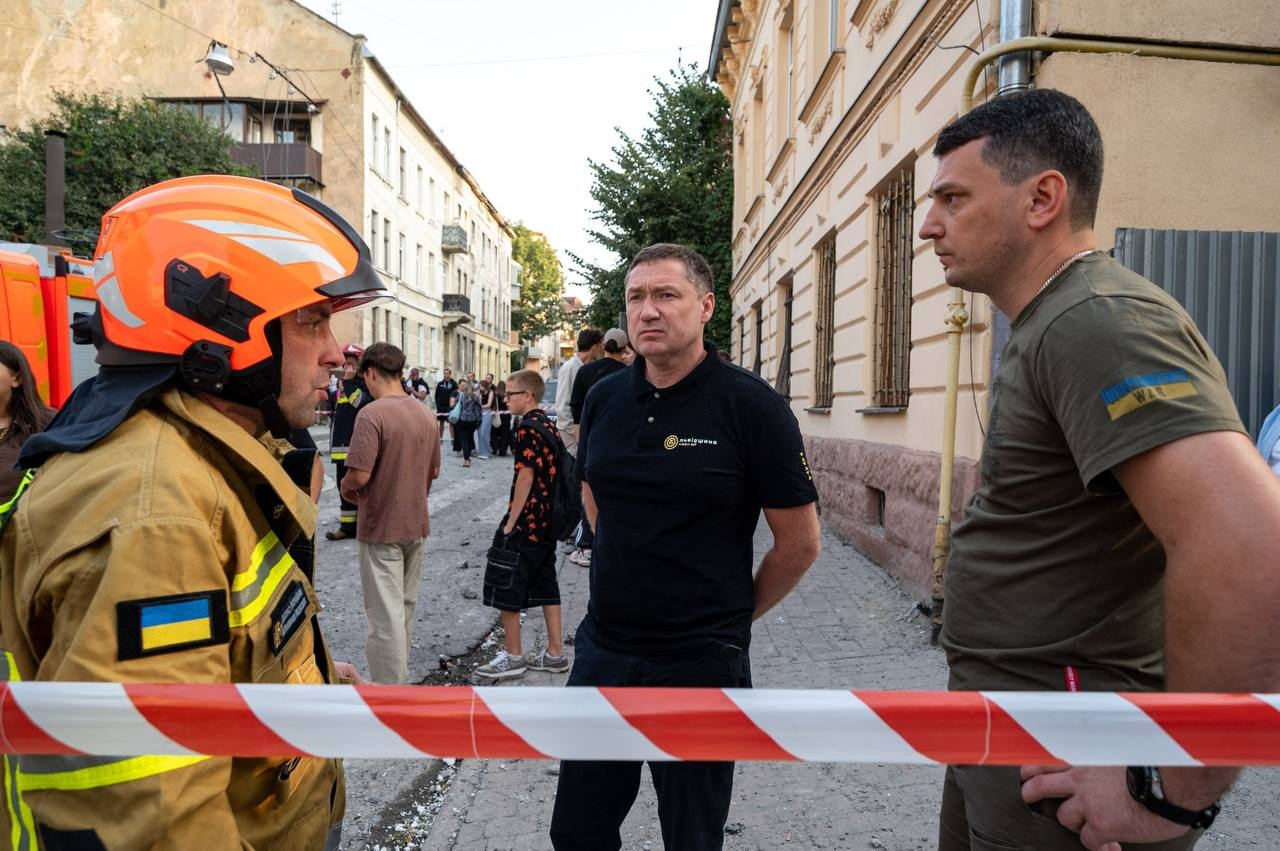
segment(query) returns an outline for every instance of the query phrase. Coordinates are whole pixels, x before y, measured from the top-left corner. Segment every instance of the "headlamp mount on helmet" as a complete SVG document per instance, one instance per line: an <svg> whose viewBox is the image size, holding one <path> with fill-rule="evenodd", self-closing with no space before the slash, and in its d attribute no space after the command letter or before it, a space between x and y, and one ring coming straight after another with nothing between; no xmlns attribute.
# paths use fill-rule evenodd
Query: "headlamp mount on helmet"
<svg viewBox="0 0 1280 851"><path fill-rule="evenodd" d="M263 313L263 308L230 291L230 277L219 271L207 277L186 261L175 259L167 265L165 277L165 302L170 309L236 342L245 342L250 339L249 324L253 318Z"/></svg>

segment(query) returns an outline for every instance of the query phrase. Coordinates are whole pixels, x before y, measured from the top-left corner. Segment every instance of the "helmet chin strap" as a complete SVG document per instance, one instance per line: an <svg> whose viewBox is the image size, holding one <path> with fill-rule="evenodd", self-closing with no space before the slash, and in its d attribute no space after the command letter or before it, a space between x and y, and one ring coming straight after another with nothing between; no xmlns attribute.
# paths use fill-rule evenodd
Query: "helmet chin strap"
<svg viewBox="0 0 1280 851"><path fill-rule="evenodd" d="M265 326L265 333L272 355L268 364L264 364L258 375L267 379L267 387L255 387L255 405L261 413L268 429L275 439L286 439L291 435L292 429L279 405L279 395L282 384L282 371L281 366L283 355L280 320L276 319Z"/></svg>
<svg viewBox="0 0 1280 851"><path fill-rule="evenodd" d="M253 367L244 371L228 373L224 384L211 386L208 378L194 381L189 373L184 371L184 378L188 383L237 403L255 408L259 411L268 430L276 439L287 439L293 431L279 405L282 380L281 374L282 346L279 319L266 324L265 334L272 356ZM228 348L222 356L228 360L231 352Z"/></svg>

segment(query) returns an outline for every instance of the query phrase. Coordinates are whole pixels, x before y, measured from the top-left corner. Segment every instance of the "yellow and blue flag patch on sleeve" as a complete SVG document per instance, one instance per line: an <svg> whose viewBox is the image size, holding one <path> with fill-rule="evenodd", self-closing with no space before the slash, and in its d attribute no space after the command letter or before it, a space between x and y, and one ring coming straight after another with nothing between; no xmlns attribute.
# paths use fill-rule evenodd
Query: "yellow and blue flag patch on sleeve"
<svg viewBox="0 0 1280 851"><path fill-rule="evenodd" d="M229 642L229 624L225 589L169 596L117 602L118 657L120 661Z"/></svg>
<svg viewBox="0 0 1280 851"><path fill-rule="evenodd" d="M1182 369L1169 369L1141 375L1131 376L1103 390L1100 395L1110 417L1113 421L1154 401L1199 395L1186 370Z"/></svg>

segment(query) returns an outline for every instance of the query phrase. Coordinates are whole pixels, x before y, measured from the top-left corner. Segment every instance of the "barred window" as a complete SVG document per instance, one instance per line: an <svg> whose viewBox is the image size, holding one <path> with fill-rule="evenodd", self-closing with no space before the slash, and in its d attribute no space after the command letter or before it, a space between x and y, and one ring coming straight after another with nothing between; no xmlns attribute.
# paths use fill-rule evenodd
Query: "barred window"
<svg viewBox="0 0 1280 851"><path fill-rule="evenodd" d="M813 408L830 408L833 402L834 352L834 315L836 258L835 233L820 242L815 252L815 304L814 387Z"/></svg>
<svg viewBox="0 0 1280 851"><path fill-rule="evenodd" d="M872 403L876 408L905 408L910 395L909 370L911 341L910 326L912 299L911 269L912 265L914 196L913 166L907 165L874 197L877 214L876 231L877 268L874 321Z"/></svg>
<svg viewBox="0 0 1280 851"><path fill-rule="evenodd" d="M782 305L780 326L775 333L781 338L782 342L779 353L778 371L775 384L775 388L780 395L790 401L792 325L793 293L791 279L779 285L779 299Z"/></svg>

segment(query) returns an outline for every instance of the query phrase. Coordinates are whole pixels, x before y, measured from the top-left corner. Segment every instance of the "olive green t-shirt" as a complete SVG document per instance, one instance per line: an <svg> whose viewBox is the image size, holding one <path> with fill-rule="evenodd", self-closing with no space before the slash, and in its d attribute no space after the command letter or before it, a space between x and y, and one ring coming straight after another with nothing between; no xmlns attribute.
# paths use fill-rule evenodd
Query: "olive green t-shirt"
<svg viewBox="0 0 1280 851"><path fill-rule="evenodd" d="M1115 465L1158 446L1202 432L1244 430L1227 387L1223 369L1189 317L1173 297L1100 252L1077 261L1029 303L1015 321L992 387L993 400L981 467L983 481L954 536L946 577L942 641L951 664L951 689L1156 690L1163 688L1163 551L1111 474Z"/></svg>

